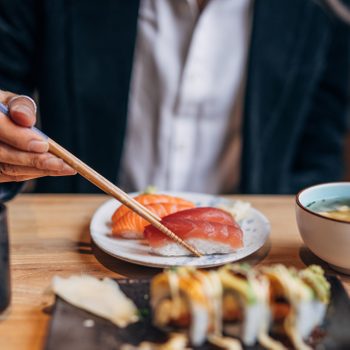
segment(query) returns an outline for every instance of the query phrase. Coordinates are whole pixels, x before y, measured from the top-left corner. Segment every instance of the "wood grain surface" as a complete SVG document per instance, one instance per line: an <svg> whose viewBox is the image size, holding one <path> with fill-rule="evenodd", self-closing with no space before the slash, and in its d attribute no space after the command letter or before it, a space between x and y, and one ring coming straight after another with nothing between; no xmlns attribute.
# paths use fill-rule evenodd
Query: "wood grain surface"
<svg viewBox="0 0 350 350"><path fill-rule="evenodd" d="M51 279L54 275L67 276L74 274L90 274L98 277L109 276L114 278L125 277L145 277L150 276L160 270L133 265L112 258L90 243L89 222L94 212L108 197L101 195L21 195L9 204L9 225L11 253L12 283L12 305L0 318L0 350L37 350L43 348L53 299L49 289ZM262 264L281 263L301 268L310 263L318 263L324 266L328 272L333 273L303 245L296 226L294 210L294 198L287 196L237 196L236 199L248 200L269 218L272 228L271 237L268 243L258 252L246 260L249 262ZM350 277L339 276L347 289L350 294Z"/></svg>

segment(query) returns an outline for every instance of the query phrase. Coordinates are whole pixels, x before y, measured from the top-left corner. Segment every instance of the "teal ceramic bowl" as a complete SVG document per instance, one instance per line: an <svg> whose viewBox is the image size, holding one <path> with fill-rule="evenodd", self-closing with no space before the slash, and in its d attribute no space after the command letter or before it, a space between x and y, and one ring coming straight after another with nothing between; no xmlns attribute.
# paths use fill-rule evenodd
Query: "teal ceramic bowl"
<svg viewBox="0 0 350 350"><path fill-rule="evenodd" d="M305 189L298 193L296 197L296 217L299 231L304 242L309 249L320 258L330 264L330 266L338 271L346 274L350 274L350 222L326 217L319 214L311 210L307 207L311 202L327 199L335 199L341 197L346 197L350 198L350 182L339 182L335 183L327 183L313 186Z"/></svg>

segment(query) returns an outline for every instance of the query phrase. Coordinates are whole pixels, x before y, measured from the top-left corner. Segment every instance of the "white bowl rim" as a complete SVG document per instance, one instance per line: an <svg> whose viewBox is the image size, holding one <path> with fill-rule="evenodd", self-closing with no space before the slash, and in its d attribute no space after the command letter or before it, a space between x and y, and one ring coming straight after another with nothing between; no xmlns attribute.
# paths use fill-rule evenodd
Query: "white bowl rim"
<svg viewBox="0 0 350 350"><path fill-rule="evenodd" d="M321 218L326 220L333 221L350 225L350 221L346 221L341 219L329 218L331 217L324 216L309 209L301 203L300 199L299 199L302 194L303 193L308 190L316 187L320 187L332 185L344 185L348 184L350 187L350 182L348 181L339 181L337 182L330 182L322 183L310 186L303 189L299 191L296 195L296 203L300 208L313 215Z"/></svg>

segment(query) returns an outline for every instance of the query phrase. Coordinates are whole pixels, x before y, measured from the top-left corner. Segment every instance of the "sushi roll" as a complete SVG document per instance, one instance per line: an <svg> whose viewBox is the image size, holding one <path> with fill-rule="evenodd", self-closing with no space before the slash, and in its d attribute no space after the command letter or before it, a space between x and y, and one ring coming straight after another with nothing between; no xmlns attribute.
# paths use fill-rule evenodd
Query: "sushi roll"
<svg viewBox="0 0 350 350"><path fill-rule="evenodd" d="M288 268L282 265L277 265L268 267L262 269L263 274L267 277L270 283L270 304L274 317L274 329L287 335L296 349L307 350L311 348L304 342L315 328L321 324L324 317L329 300L329 285L324 276L321 268L310 267L300 272L292 268Z"/></svg>
<svg viewBox="0 0 350 350"><path fill-rule="evenodd" d="M231 264L220 268L218 272L223 288L223 320L225 325L224 329L226 334L240 338L245 346L252 346L258 341L265 347L271 349L284 349L284 347L278 342L269 337L268 333L271 321L271 314L269 306L269 283L266 277L260 274L254 269L246 264Z"/></svg>
<svg viewBox="0 0 350 350"><path fill-rule="evenodd" d="M312 266L300 271L280 265L274 265L257 269L245 264L230 264L213 271L198 270L188 267L184 267L168 270L154 277L151 283L151 302L154 325L166 331L186 331L193 346L200 346L206 341L218 347L225 348L239 348L238 339L246 346L253 346L257 342L264 348L272 350L283 350L287 349L282 343L272 338L269 334L270 329L274 335L279 333L287 336L295 349L300 350L309 350L310 348L305 342L315 328L322 324L330 298L330 286L325 277L322 269L318 266Z"/></svg>
<svg viewBox="0 0 350 350"><path fill-rule="evenodd" d="M240 227L234 220L232 216L220 209L207 207L209 208L196 208L180 211L174 214L164 217L161 222L183 240L194 247L202 254L223 254L233 252L243 247L243 233ZM144 235L148 242L153 252L159 255L170 256L177 256L188 255L191 253L176 243L175 243L156 228L150 225L145 228Z"/></svg>
<svg viewBox="0 0 350 350"><path fill-rule="evenodd" d="M222 290L220 281L215 271L208 272L187 268L179 268L166 271L156 276L151 283L151 302L154 318L154 324L161 329L184 329L188 331L189 338L193 346L198 346L202 345L210 334L217 335L221 335L222 315Z"/></svg>
<svg viewBox="0 0 350 350"><path fill-rule="evenodd" d="M305 326L304 331L302 335L304 338L309 336L313 329L321 325L324 319L330 299L330 285L326 278L325 279L324 270L320 266L312 265L307 268L303 270L299 271L299 278L312 290L313 294L311 305L311 309L309 315L305 316L309 320Z"/></svg>

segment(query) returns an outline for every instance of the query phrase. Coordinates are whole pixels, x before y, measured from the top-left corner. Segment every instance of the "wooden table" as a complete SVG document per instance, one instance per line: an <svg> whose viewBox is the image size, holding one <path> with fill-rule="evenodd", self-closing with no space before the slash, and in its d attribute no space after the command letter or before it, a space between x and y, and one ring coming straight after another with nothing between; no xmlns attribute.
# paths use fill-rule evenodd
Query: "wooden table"
<svg viewBox="0 0 350 350"><path fill-rule="evenodd" d="M98 277L109 276L114 278L146 276L154 274L157 270L129 264L110 257L90 244L89 223L92 215L97 207L106 200L107 196L97 195L21 195L8 205L9 209L12 263L12 306L0 319L0 350L27 350L42 349L44 344L53 298L49 291L50 281L54 275L67 276L74 274L87 273ZM294 213L294 198L286 196L256 196L248 197L234 197L249 201L267 216L272 226L271 239L261 250L247 260L253 263L282 263L302 268L311 262L322 263L304 247L297 230ZM350 278L342 276L342 281L350 294Z"/></svg>

